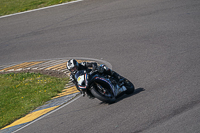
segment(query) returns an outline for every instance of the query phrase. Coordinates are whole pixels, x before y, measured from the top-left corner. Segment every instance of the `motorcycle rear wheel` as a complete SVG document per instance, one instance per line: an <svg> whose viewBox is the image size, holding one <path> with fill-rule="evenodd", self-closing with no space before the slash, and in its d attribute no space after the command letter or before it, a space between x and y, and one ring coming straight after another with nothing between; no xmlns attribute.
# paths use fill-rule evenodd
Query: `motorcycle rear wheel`
<svg viewBox="0 0 200 133"><path fill-rule="evenodd" d="M125 86L127 90L125 92L126 94L130 94L134 93L135 89L134 85L127 79L125 79L125 81L124 86Z"/></svg>

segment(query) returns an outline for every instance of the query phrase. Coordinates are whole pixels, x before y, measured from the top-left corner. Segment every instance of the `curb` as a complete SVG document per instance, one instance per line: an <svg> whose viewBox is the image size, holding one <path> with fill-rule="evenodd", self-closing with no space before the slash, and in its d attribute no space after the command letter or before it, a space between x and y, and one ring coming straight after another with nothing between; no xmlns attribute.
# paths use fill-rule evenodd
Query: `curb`
<svg viewBox="0 0 200 133"><path fill-rule="evenodd" d="M64 106L64 104L68 103L71 101L80 94L79 92L73 84L74 83L70 82L64 87L64 90L59 94L51 100L45 103L45 105L39 107L34 110L25 116L15 121L9 125L1 129L0 128L0 133L9 133L14 132L17 130L19 130L27 125L32 123L43 116L47 115L54 110L59 108L60 107ZM49 59L46 60L34 61L16 63L12 63L7 65L0 65L0 74L3 73L17 72L24 71L28 71L28 72L33 70L36 71L41 71L41 70L49 74L50 73L55 72L60 74L64 74L65 76L69 76L70 72L66 69L66 64L68 60L72 58L76 59L79 63L82 62L96 62L99 64L104 64L108 66L108 67L112 69L112 65L108 62L101 60L89 58L73 57L69 58Z"/></svg>

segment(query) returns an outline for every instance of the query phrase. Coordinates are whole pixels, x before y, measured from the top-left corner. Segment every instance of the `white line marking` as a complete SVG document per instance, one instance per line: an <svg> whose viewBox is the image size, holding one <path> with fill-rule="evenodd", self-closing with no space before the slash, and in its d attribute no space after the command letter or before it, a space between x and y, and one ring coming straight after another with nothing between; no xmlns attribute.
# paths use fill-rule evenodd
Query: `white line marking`
<svg viewBox="0 0 200 133"><path fill-rule="evenodd" d="M84 0L75 0L77 1L73 1L65 3L54 5L50 6L37 9L30 10L26 11L13 14L2 16L0 16L0 19L3 18L17 15L31 12L42 10L55 7L65 5L74 3L79 2Z"/></svg>
<svg viewBox="0 0 200 133"><path fill-rule="evenodd" d="M51 114L64 107L68 105L76 100L82 96L83 95L80 95L76 97L67 103L63 105L48 113L36 119L22 127L12 132L13 133L17 133L15 132L19 131L24 128L28 126L41 119Z"/></svg>

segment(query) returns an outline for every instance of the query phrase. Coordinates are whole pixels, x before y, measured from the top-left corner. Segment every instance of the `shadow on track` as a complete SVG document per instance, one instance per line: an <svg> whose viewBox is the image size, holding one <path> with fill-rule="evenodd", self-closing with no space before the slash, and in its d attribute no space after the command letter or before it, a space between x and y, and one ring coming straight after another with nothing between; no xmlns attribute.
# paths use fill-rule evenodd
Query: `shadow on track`
<svg viewBox="0 0 200 133"><path fill-rule="evenodd" d="M138 88L136 89L135 89L134 93L127 95L129 94L125 94L121 96L116 99L115 103L111 103L114 104L126 98L130 97L139 93L143 91L145 91L145 89L143 88ZM98 104L105 104L112 105L110 104L105 102L101 102Z"/></svg>
<svg viewBox="0 0 200 133"><path fill-rule="evenodd" d="M94 103L86 106L80 106L76 107L79 109L74 109L73 111L69 111L63 112L53 116L51 115L47 116L44 118L42 119L49 119L53 118L53 119L57 117L62 116L66 114L68 115L72 115L73 113L77 112L81 114L82 111L88 110L92 110L102 105L103 105L102 108L105 104L106 106L113 105L111 104L109 104L105 102L100 102L98 105L99 99L96 103L94 100ZM125 94L118 98L115 103L112 103L114 104L126 98L130 97L139 93L143 91L145 91L145 89L143 88L138 88L136 89L135 89L134 93L130 94L129 95ZM90 99L87 97L81 97L84 98L80 101L83 101L85 99L93 100L95 99Z"/></svg>

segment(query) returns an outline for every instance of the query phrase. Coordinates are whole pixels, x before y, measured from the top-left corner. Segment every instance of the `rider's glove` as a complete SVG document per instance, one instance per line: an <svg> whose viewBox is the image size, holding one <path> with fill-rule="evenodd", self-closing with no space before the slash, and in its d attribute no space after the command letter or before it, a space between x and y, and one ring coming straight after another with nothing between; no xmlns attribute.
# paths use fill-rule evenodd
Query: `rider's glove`
<svg viewBox="0 0 200 133"><path fill-rule="evenodd" d="M104 71L104 67L103 66L99 66L97 69L99 73L103 73Z"/></svg>
<svg viewBox="0 0 200 133"><path fill-rule="evenodd" d="M95 71L97 67L95 66L93 66L92 71L94 72Z"/></svg>

